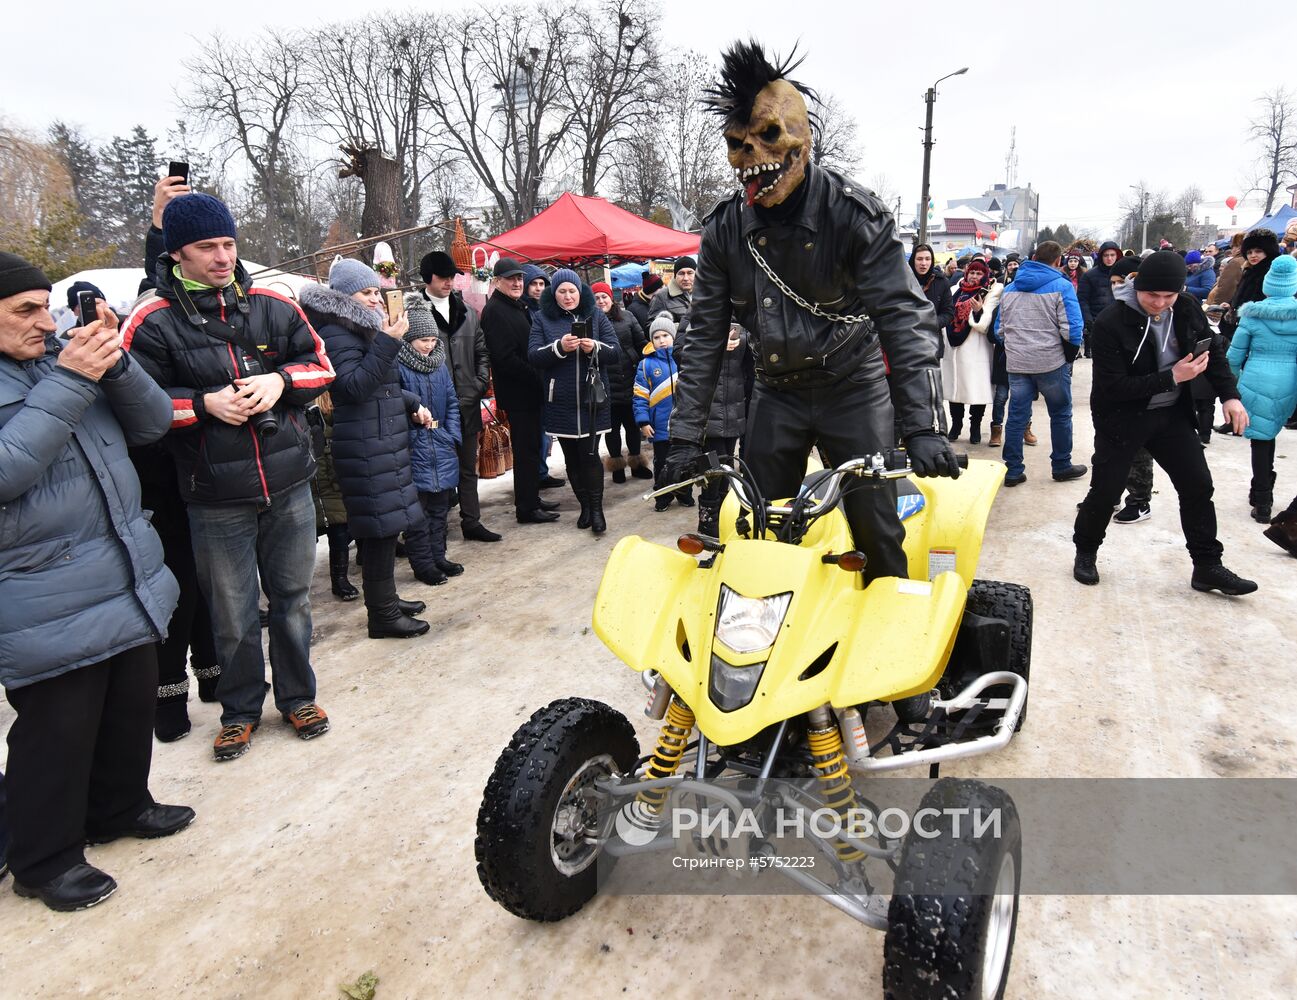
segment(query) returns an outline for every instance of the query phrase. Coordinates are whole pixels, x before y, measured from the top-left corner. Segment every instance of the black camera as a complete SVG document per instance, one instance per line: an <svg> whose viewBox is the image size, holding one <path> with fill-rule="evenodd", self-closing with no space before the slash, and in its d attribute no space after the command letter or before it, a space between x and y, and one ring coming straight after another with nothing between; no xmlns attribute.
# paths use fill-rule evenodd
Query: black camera
<svg viewBox="0 0 1297 1000"><path fill-rule="evenodd" d="M279 429L277 422L271 410L267 410L251 416L249 420L259 437L263 439L268 438L276 434ZM245 351L240 356L243 377L265 374L265 370L256 356Z"/></svg>

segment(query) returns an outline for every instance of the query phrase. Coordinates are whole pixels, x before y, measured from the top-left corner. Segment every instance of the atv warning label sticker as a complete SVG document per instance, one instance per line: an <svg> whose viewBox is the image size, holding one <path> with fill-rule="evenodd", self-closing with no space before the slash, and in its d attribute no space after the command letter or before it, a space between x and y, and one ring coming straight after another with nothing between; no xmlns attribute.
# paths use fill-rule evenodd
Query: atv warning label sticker
<svg viewBox="0 0 1297 1000"><path fill-rule="evenodd" d="M930 581L941 573L956 570L956 550L952 548L933 548L929 550L928 565L928 577Z"/></svg>

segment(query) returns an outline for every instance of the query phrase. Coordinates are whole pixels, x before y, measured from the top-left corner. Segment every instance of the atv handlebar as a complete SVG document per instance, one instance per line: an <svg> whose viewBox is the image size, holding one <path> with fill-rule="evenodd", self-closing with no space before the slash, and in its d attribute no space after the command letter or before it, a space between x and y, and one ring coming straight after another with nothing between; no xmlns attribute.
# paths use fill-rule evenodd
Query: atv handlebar
<svg viewBox="0 0 1297 1000"><path fill-rule="evenodd" d="M889 449L884 451L852 459L834 469L821 472L800 488L799 499L809 490L821 497L817 502L805 506L803 512L808 519L820 516L835 507L841 499L843 481L849 476L877 481L903 479L914 473L904 449ZM724 477L729 479L741 503L750 510L757 508L759 498L754 498L747 481L729 464L717 463L690 479L643 494L643 500L654 499L688 487L705 485L707 481L719 477ZM767 514L782 515L789 512L790 506L761 504ZM960 468L967 469L969 459L967 454L960 454L955 457Z"/></svg>

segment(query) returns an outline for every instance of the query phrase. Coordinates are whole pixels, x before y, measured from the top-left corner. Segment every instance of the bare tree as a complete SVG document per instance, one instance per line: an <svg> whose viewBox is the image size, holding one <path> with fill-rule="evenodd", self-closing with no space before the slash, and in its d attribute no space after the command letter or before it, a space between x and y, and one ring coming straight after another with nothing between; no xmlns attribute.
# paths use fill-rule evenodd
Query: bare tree
<svg viewBox="0 0 1297 1000"><path fill-rule="evenodd" d="M594 16L583 17L573 39L574 49L560 63L566 103L572 114L571 137L580 155L582 194L595 196L598 184L613 165L608 155L617 145L633 140L636 130L650 118L645 99L656 65L656 26L643 0L606 0Z"/></svg>
<svg viewBox="0 0 1297 1000"><path fill-rule="evenodd" d="M1265 215L1270 215L1277 195L1288 179L1297 177L1297 100L1282 86L1263 95L1258 101L1262 106L1260 112L1248 122L1246 135L1259 150L1247 192L1258 191L1265 195Z"/></svg>
<svg viewBox="0 0 1297 1000"><path fill-rule="evenodd" d="M368 237L413 225L421 214L426 154L434 139L420 120L427 107L423 85L423 70L440 46L432 24L420 15L410 14L329 26L311 34L311 45L319 54L311 101L312 116L333 138L343 155L339 177L357 177L364 185L365 203L361 221L362 234Z"/></svg>
<svg viewBox="0 0 1297 1000"><path fill-rule="evenodd" d="M698 100L698 95L712 82L715 72L707 58L695 52L686 52L668 67L658 101L659 115L655 122L655 133L663 144L670 193L700 222L717 200L730 189L732 172L724 153L725 146L719 120L706 112Z"/></svg>
<svg viewBox="0 0 1297 1000"><path fill-rule="evenodd" d="M814 102L812 124L812 158L815 163L848 175L854 173L858 167L862 156L858 138L858 126L854 117L844 109L841 103L833 94L819 94L819 100Z"/></svg>
<svg viewBox="0 0 1297 1000"><path fill-rule="evenodd" d="M250 172L253 189L243 208L260 227L259 254L291 256L307 251L316 237L298 198L304 172L297 131L311 83L300 53L303 37L269 30L255 42L235 42L218 35L204 40L205 58L195 64L188 88L179 97L187 118L199 134L214 141L213 150L225 166L237 156Z"/></svg>
<svg viewBox="0 0 1297 1000"><path fill-rule="evenodd" d="M869 187L883 204L891 211L897 214L897 221L899 222L899 213L897 208L900 198L900 193L888 175L882 171L876 171L869 180Z"/></svg>
<svg viewBox="0 0 1297 1000"><path fill-rule="evenodd" d="M660 150L655 126L652 135L641 135L619 145L613 152L612 173L619 203L630 212L647 218L662 201L663 195L670 185L668 169Z"/></svg>
<svg viewBox="0 0 1297 1000"><path fill-rule="evenodd" d="M1190 230L1194 229L1197 223L1195 215L1196 205L1202 201L1203 197L1201 189L1195 185L1190 185L1173 199L1172 208L1177 220Z"/></svg>
<svg viewBox="0 0 1297 1000"><path fill-rule="evenodd" d="M572 49L565 36L567 17L523 7L507 7L462 15L442 25L445 42L423 63L423 97L446 139L494 199L500 218L514 226L532 217L540 206L542 185L575 117L564 105L563 61Z"/></svg>

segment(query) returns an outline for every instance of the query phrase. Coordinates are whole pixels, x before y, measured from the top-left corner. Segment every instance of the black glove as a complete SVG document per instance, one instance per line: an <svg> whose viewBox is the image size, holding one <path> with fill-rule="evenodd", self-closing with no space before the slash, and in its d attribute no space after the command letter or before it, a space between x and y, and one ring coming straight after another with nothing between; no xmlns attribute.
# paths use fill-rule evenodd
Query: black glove
<svg viewBox="0 0 1297 1000"><path fill-rule="evenodd" d="M922 431L911 435L905 442L911 466L917 476L921 477L940 476L959 477L961 471L958 464L956 455L945 437L933 431Z"/></svg>
<svg viewBox="0 0 1297 1000"><path fill-rule="evenodd" d="M691 441L675 440L671 443L661 471L661 486L670 485L691 479L699 473L706 457L698 444Z"/></svg>
<svg viewBox="0 0 1297 1000"><path fill-rule="evenodd" d="M1081 350L1081 345L1074 345L1068 340L1063 340L1062 345L1065 361L1070 364L1077 358Z"/></svg>

